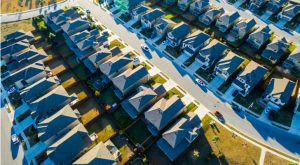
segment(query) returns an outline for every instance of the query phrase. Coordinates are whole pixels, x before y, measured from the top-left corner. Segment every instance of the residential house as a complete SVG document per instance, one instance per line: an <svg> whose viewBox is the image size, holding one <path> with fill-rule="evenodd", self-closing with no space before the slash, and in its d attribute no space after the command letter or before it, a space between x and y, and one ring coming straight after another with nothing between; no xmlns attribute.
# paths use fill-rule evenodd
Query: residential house
<svg viewBox="0 0 300 165"><path fill-rule="evenodd" d="M265 48L261 55L262 57L272 62L273 63L275 63L286 53L289 46L289 45L285 37L280 37L282 38L276 37L271 43L267 45L266 50Z"/></svg>
<svg viewBox="0 0 300 165"><path fill-rule="evenodd" d="M288 0L270 0L268 1L268 5L266 11L266 12L272 15L273 14L277 13L281 8L287 1Z"/></svg>
<svg viewBox="0 0 300 165"><path fill-rule="evenodd" d="M142 86L140 86L137 91L139 91L138 92L129 97L122 102L121 104L123 108L128 114L132 119L134 119L145 110L150 106L157 100L158 96L156 92L152 89L148 87Z"/></svg>
<svg viewBox="0 0 300 165"><path fill-rule="evenodd" d="M148 6L142 5L140 6L139 6L133 10L132 11L131 15L132 15L133 18L137 20L141 20L142 15L146 14L150 9Z"/></svg>
<svg viewBox="0 0 300 165"><path fill-rule="evenodd" d="M196 57L195 61L199 62L201 64L201 68L206 70L207 69L214 65L218 60L224 56L228 49L228 47L222 43L215 39L213 39L208 45L201 49Z"/></svg>
<svg viewBox="0 0 300 165"><path fill-rule="evenodd" d="M157 141L157 145L171 161L173 161L187 149L191 144L198 136L200 133L201 125L201 121L198 115L192 112L191 112L177 120L168 130L163 133L161 138Z"/></svg>
<svg viewBox="0 0 300 165"><path fill-rule="evenodd" d="M247 40L247 41L250 45L256 49L260 49L261 47L267 43L271 36L270 32L271 32L270 28L267 26L261 26L252 33L249 36Z"/></svg>
<svg viewBox="0 0 300 165"><path fill-rule="evenodd" d="M3 40L1 41L0 46L2 48L4 48L20 41L25 40L29 41L31 44L34 40L34 37L32 33L30 32L26 32L23 30L19 30L17 31L16 31L5 36L3 36Z"/></svg>
<svg viewBox="0 0 300 165"><path fill-rule="evenodd" d="M183 11L185 11L189 8L190 4L195 0L178 0L177 3L178 8Z"/></svg>
<svg viewBox="0 0 300 165"><path fill-rule="evenodd" d="M236 40L240 40L247 36L255 27L256 23L257 22L253 19L245 19L233 25L233 27L230 32L228 36L229 36L233 39L230 39L234 41Z"/></svg>
<svg viewBox="0 0 300 165"><path fill-rule="evenodd" d="M122 54L122 51L118 46L114 46L114 47L110 49L110 51L112 55L112 57L119 56L123 55Z"/></svg>
<svg viewBox="0 0 300 165"><path fill-rule="evenodd" d="M47 93L46 94L31 102L30 105L32 112L32 116L34 120L39 121L40 121L46 118L52 114L56 113L57 111L63 107L68 104L72 105L76 103L77 101L77 97L75 93L70 96L64 88L64 87L61 85Z"/></svg>
<svg viewBox="0 0 300 165"><path fill-rule="evenodd" d="M162 11L158 9L153 9L155 10L150 11L143 15L142 15L141 19L142 25L146 28L150 29L163 17L165 13Z"/></svg>
<svg viewBox="0 0 300 165"><path fill-rule="evenodd" d="M96 71L99 67L99 65L108 60L111 58L112 58L112 54L109 49L104 48L99 51L91 55L87 58L84 60L83 61L84 65L90 70L91 73L97 72Z"/></svg>
<svg viewBox="0 0 300 165"><path fill-rule="evenodd" d="M95 29L91 30L87 30L81 31L70 36L69 37L66 41L66 43L71 50L73 51L77 48L77 44L82 41L87 39L88 38L95 36L95 37L99 37L100 35L100 33L98 29Z"/></svg>
<svg viewBox="0 0 300 165"><path fill-rule="evenodd" d="M246 59L244 59L236 54L232 52L229 52L228 54L217 63L214 71L215 75L220 77L224 80L226 81L229 77L239 69L245 60Z"/></svg>
<svg viewBox="0 0 300 165"><path fill-rule="evenodd" d="M177 2L177 0L163 0L164 3L169 6L175 5Z"/></svg>
<svg viewBox="0 0 300 165"><path fill-rule="evenodd" d="M225 11L223 8L215 8L211 9L199 16L199 21L204 24L206 25L210 25L220 17Z"/></svg>
<svg viewBox="0 0 300 165"><path fill-rule="evenodd" d="M296 47L295 49L289 56L285 61L283 65L285 68L293 70L300 72L300 46Z"/></svg>
<svg viewBox="0 0 300 165"><path fill-rule="evenodd" d="M263 80L268 71L267 69L262 66L258 64L253 61L250 61L250 62L245 68L238 76L233 82L233 86L237 88L239 90L239 94L240 94L245 97L246 96L249 94L256 85Z"/></svg>
<svg viewBox="0 0 300 165"><path fill-rule="evenodd" d="M182 101L177 95L173 95L172 97L168 99L162 98L157 102L149 109L144 113L145 119L147 126L148 130L155 136L163 129L172 121L182 113L185 107L184 103Z"/></svg>
<svg viewBox="0 0 300 165"><path fill-rule="evenodd" d="M114 77L128 69L133 67L134 62L133 61L130 57L129 55L125 55L121 57L119 57L117 56L112 58L109 60L99 65L100 71L110 79L114 78Z"/></svg>
<svg viewBox="0 0 300 165"><path fill-rule="evenodd" d="M115 92L118 97L121 98L122 98L127 95L134 90L139 86L147 82L150 78L150 76L146 68L140 65L140 66L137 67L133 69L130 68L125 71L119 75L111 79L114 85L116 88Z"/></svg>
<svg viewBox="0 0 300 165"><path fill-rule="evenodd" d="M256 10L260 8L268 2L268 0L250 0L250 5L249 9L252 11Z"/></svg>
<svg viewBox="0 0 300 165"><path fill-rule="evenodd" d="M230 29L233 25L239 21L239 17L240 17L239 13L237 11L235 12L226 12L217 19L216 26L221 32L225 32Z"/></svg>
<svg viewBox="0 0 300 165"><path fill-rule="evenodd" d="M118 9L123 12L130 12L137 7L144 4L145 2L145 0L114 0L114 4L116 7Z"/></svg>
<svg viewBox="0 0 300 165"><path fill-rule="evenodd" d="M37 99L43 95L49 92L55 88L59 85L59 79L55 76L47 78L43 78L40 80L21 90L20 92L20 96L25 102L29 103L32 101Z"/></svg>
<svg viewBox="0 0 300 165"><path fill-rule="evenodd" d="M296 83L286 78L272 78L267 87L262 97L264 103L265 102L266 103L268 107L270 107L275 110L279 110L280 109L289 102L290 98L291 98L296 87Z"/></svg>
<svg viewBox="0 0 300 165"><path fill-rule="evenodd" d="M190 4L190 7L189 12L195 16L200 16L198 15L202 14L210 8L210 5L209 0L198 0L194 1L194 2Z"/></svg>
<svg viewBox="0 0 300 165"><path fill-rule="evenodd" d="M196 31L188 36L182 43L182 47L181 47L184 53L190 56L192 56L196 54L200 49L208 45L210 41L210 36L207 34L199 30Z"/></svg>
<svg viewBox="0 0 300 165"><path fill-rule="evenodd" d="M47 148L47 152L46 152L48 156L54 163L55 164L71 164L83 150L93 144L92 143L92 142L85 127L81 124L79 124L71 130L61 138L56 141L56 142L52 144Z"/></svg>
<svg viewBox="0 0 300 165"><path fill-rule="evenodd" d="M99 142L98 144L83 155L72 164L77 165L81 165L85 164L94 165L117 165L117 163L114 157L108 148L103 142Z"/></svg>
<svg viewBox="0 0 300 165"><path fill-rule="evenodd" d="M64 33L68 36L70 36L76 33L86 30L90 27L89 22L89 21L81 19L76 19L78 20L75 20L68 22L60 27L62 28L62 29Z"/></svg>
<svg viewBox="0 0 300 165"><path fill-rule="evenodd" d="M154 26L154 29L156 32L158 36L162 37L166 35L168 31L169 31L174 27L176 23L168 19L165 19L164 18L160 19Z"/></svg>
<svg viewBox="0 0 300 165"><path fill-rule="evenodd" d="M276 16L280 19L283 19L287 21L289 21L293 19L298 13L299 15L300 9L300 5L293 4L289 3L286 7L283 8L282 12L281 12Z"/></svg>
<svg viewBox="0 0 300 165"><path fill-rule="evenodd" d="M189 35L191 31L189 25L186 25L188 24L181 22L183 23L180 23L173 28L169 33L168 31L167 38L168 44L172 47L176 47L180 45L184 38Z"/></svg>
<svg viewBox="0 0 300 165"><path fill-rule="evenodd" d="M19 41L8 46L3 48L1 48L1 58L2 62L7 63L11 61L14 57L21 53L30 49L30 44L28 40L26 39Z"/></svg>

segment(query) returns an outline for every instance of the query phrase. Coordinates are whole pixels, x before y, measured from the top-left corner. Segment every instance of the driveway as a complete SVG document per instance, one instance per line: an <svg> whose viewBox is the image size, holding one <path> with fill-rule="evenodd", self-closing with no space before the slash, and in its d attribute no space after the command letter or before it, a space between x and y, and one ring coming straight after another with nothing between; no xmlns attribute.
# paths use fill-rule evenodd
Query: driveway
<svg viewBox="0 0 300 165"><path fill-rule="evenodd" d="M235 91L238 89L232 85L232 87L231 85L227 91L226 91L222 97L223 97L223 99L230 103L232 102L232 101L235 97L232 96L232 95L234 92Z"/></svg>
<svg viewBox="0 0 300 165"><path fill-rule="evenodd" d="M224 79L220 78L222 77L216 76L215 77L210 83L209 83L207 87L213 92L216 92L219 87L225 82Z"/></svg>
<svg viewBox="0 0 300 165"><path fill-rule="evenodd" d="M189 57L187 54L183 53L178 57L178 58L173 61L180 65L182 65Z"/></svg>
<svg viewBox="0 0 300 165"><path fill-rule="evenodd" d="M265 12L262 16L260 16L261 19L267 21L268 19L271 15L269 13Z"/></svg>
<svg viewBox="0 0 300 165"><path fill-rule="evenodd" d="M276 23L276 27L277 26L281 28L284 28L284 25L288 22L286 20L281 19Z"/></svg>
<svg viewBox="0 0 300 165"><path fill-rule="evenodd" d="M192 75L199 69L201 68L202 64L198 63L200 62L194 61L190 66L185 69Z"/></svg>

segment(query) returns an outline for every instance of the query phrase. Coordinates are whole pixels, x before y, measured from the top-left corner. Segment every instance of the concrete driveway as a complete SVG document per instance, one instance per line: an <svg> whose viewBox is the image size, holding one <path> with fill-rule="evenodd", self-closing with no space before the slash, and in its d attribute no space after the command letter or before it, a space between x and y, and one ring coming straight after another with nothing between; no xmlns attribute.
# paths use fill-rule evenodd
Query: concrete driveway
<svg viewBox="0 0 300 165"><path fill-rule="evenodd" d="M277 26L281 28L284 28L284 25L288 22L286 20L281 19L276 23L276 27Z"/></svg>
<svg viewBox="0 0 300 165"><path fill-rule="evenodd" d="M174 63L175 62L180 65L184 63L189 57L187 54L183 53L176 59L175 59Z"/></svg>
<svg viewBox="0 0 300 165"><path fill-rule="evenodd" d="M198 63L200 62L194 61L190 66L186 68L186 71L190 72L189 73L193 75L197 70L201 68L202 64Z"/></svg>
<svg viewBox="0 0 300 165"><path fill-rule="evenodd" d="M233 86L230 86L228 90L224 93L223 98L225 100L230 103L232 102L232 101L235 97L232 96L233 93L235 93L233 92L237 90L237 88Z"/></svg>
<svg viewBox="0 0 300 165"><path fill-rule="evenodd" d="M219 87L225 82L224 79L220 78L222 77L216 76L208 85L207 87L213 92L216 92L218 88Z"/></svg>

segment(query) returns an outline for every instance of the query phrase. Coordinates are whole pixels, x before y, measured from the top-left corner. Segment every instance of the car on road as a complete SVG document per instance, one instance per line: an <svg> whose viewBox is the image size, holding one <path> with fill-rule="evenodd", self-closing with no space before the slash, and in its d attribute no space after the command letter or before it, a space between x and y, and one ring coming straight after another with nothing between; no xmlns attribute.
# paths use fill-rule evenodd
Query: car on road
<svg viewBox="0 0 300 165"><path fill-rule="evenodd" d="M201 86L206 86L206 85L201 79L197 78L194 80Z"/></svg>
<svg viewBox="0 0 300 165"><path fill-rule="evenodd" d="M16 134L12 134L11 137L12 142L15 144L19 143L19 140Z"/></svg>
<svg viewBox="0 0 300 165"><path fill-rule="evenodd" d="M232 94L233 98L234 97L238 94L238 90L235 90Z"/></svg>
<svg viewBox="0 0 300 165"><path fill-rule="evenodd" d="M217 118L217 119L223 123L225 122L225 120L223 116L219 111L215 111L214 114Z"/></svg>
<svg viewBox="0 0 300 165"><path fill-rule="evenodd" d="M141 47L142 49L148 52L150 51L148 50L150 50L148 46L144 44L142 44Z"/></svg>

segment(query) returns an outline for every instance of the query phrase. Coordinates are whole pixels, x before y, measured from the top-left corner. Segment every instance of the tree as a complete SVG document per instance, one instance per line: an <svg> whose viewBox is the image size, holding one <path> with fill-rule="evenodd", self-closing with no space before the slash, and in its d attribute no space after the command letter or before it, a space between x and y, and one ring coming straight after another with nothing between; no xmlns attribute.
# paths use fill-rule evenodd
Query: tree
<svg viewBox="0 0 300 165"><path fill-rule="evenodd" d="M212 140L214 143L218 142L220 140L219 136L214 136Z"/></svg>
<svg viewBox="0 0 300 165"><path fill-rule="evenodd" d="M100 91L96 90L94 94L97 98L98 97L100 96Z"/></svg>
<svg viewBox="0 0 300 165"><path fill-rule="evenodd" d="M200 156L200 152L199 151L195 149L196 150L193 150L192 154L192 158L195 159L199 158Z"/></svg>
<svg viewBox="0 0 300 165"><path fill-rule="evenodd" d="M50 32L48 35L48 37L50 41L50 42L54 42L54 40L56 36L55 34Z"/></svg>

